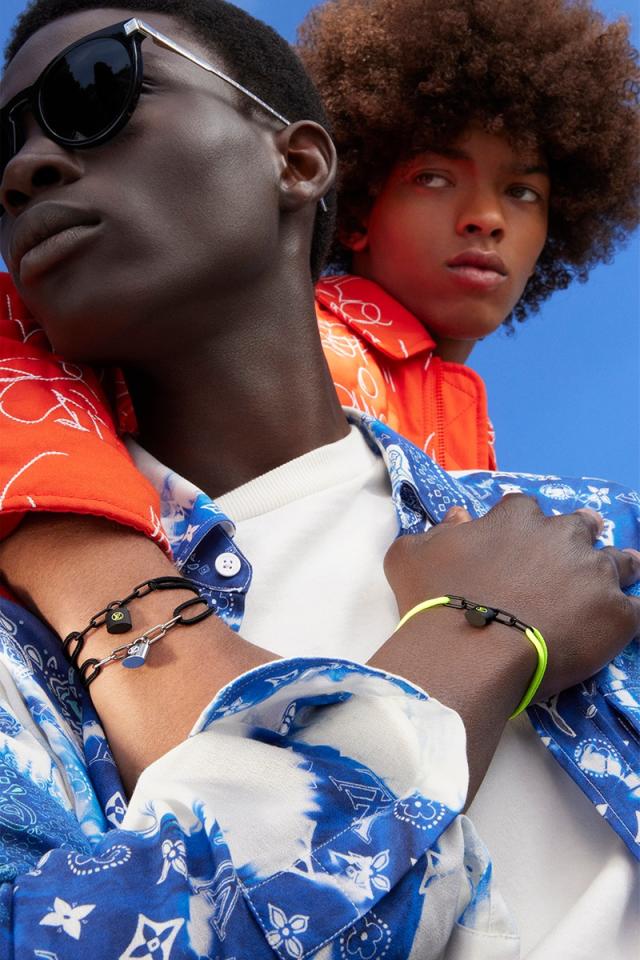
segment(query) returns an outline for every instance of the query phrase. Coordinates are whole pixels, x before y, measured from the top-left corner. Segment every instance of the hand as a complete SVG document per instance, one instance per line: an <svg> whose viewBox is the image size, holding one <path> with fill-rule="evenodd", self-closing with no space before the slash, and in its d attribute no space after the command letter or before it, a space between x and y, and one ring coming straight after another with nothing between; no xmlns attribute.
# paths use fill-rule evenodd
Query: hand
<svg viewBox="0 0 640 960"><path fill-rule="evenodd" d="M624 595L622 589L640 579L640 554L633 550L593 549L603 522L595 511L584 509L561 517L545 517L533 498L518 494L508 495L481 519L472 520L465 509L453 508L443 522L425 534L397 539L386 555L385 570L402 614L424 599L453 594L504 610L542 631L549 650L548 668L537 698L544 699L595 674L640 632L640 599ZM517 634L512 631L514 644L520 641ZM469 645L469 658L473 657L473 647ZM463 616L450 611L450 617Z"/></svg>

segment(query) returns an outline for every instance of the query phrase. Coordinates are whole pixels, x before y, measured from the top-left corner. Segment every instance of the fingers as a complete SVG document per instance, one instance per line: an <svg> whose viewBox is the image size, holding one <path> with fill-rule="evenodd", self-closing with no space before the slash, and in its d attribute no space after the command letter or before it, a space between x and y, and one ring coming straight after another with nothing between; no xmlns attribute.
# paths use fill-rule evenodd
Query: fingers
<svg viewBox="0 0 640 960"><path fill-rule="evenodd" d="M633 619L635 624L634 632L634 636L640 637L640 597L632 596L625 596L624 598L627 608Z"/></svg>
<svg viewBox="0 0 640 960"><path fill-rule="evenodd" d="M640 553L632 549L621 550L611 547L606 547L600 551L600 554L608 559L614 566L621 588L624 589L631 586L640 580Z"/></svg>
<svg viewBox="0 0 640 960"><path fill-rule="evenodd" d="M604 520L598 512L589 508L580 508L570 513L546 518L547 522L556 525L565 526L578 539L584 541L585 539L593 546L601 535L604 529Z"/></svg>
<svg viewBox="0 0 640 960"><path fill-rule="evenodd" d="M593 543L600 537L604 529L604 520L598 512L589 508L580 508L574 512L573 516L582 520L587 527Z"/></svg>
<svg viewBox="0 0 640 960"><path fill-rule="evenodd" d="M604 521L601 515L596 511L590 508L580 508L572 512L559 516L547 517L548 522L568 526L579 539L587 539L592 546L601 535L604 529Z"/></svg>

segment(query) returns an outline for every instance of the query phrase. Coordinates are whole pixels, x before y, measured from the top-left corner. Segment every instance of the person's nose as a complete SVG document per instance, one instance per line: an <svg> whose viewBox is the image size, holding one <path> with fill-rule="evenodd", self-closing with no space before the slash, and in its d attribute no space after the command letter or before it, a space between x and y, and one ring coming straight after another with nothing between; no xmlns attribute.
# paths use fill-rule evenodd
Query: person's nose
<svg viewBox="0 0 640 960"><path fill-rule="evenodd" d="M22 120L25 139L21 147L5 168L0 187L0 205L12 216L18 216L27 205L40 194L56 186L70 183L82 177L83 165L76 152L68 150L49 139L31 116L24 116Z"/></svg>
<svg viewBox="0 0 640 960"><path fill-rule="evenodd" d="M474 236L489 237L495 240L501 240L505 232L505 222L501 199L493 189L473 189L464 199L464 202L460 210L457 223L457 231L460 236L467 237Z"/></svg>

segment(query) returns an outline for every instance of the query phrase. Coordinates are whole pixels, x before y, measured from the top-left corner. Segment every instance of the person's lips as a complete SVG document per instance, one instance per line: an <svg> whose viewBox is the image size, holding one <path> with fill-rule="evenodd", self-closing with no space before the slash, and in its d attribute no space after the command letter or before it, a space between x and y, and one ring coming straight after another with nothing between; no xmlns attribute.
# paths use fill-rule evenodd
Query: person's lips
<svg viewBox="0 0 640 960"><path fill-rule="evenodd" d="M502 284L508 278L508 271L501 257L496 253L477 250L466 250L447 262L446 266L460 284L471 289L482 290L491 290Z"/></svg>
<svg viewBox="0 0 640 960"><path fill-rule="evenodd" d="M81 209L47 201L43 201L19 216L15 223L8 247L8 264L12 272L18 273L22 282L26 282L31 276L45 269L67 255L95 229L100 221L96 215Z"/></svg>

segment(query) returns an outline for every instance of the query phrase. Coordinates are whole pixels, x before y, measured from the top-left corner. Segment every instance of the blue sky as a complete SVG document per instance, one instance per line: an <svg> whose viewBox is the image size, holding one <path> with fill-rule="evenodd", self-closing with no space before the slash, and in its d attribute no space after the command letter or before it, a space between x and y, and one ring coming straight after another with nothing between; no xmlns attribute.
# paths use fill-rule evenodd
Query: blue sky
<svg viewBox="0 0 640 960"><path fill-rule="evenodd" d="M640 236L637 232L630 244L609 264L594 269L588 282L558 294L512 336L499 332L477 346L469 362L486 380L492 418L496 427L498 458L501 468L545 474L582 475L614 479L640 489ZM314 4L308 0L246 0L238 5L271 24L290 40L294 40L296 26ZM637 0L600 0L595 4L610 19L624 14L632 21L635 47L640 42L640 16ZM0 36L3 46L14 18L26 5L25 0L1 0Z"/></svg>

